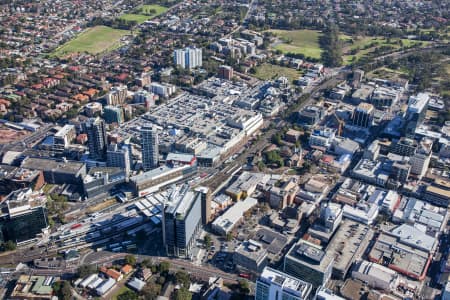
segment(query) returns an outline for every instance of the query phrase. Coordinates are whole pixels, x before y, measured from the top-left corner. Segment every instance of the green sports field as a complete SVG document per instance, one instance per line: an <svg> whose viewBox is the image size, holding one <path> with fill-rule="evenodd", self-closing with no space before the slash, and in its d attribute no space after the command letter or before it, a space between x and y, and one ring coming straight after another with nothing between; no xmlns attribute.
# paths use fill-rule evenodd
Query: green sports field
<svg viewBox="0 0 450 300"><path fill-rule="evenodd" d="M284 76L288 78L291 83L295 80L297 80L302 74L302 72L288 67L284 67L282 66L265 63L257 67L254 76L262 80L265 80L276 79L281 76Z"/></svg>
<svg viewBox="0 0 450 300"><path fill-rule="evenodd" d="M340 37L344 44L343 53L344 63L349 64L353 61L357 60L369 54L375 50L380 47L390 47L394 50L398 50L402 47L408 47L415 46L422 47L427 46L429 42L395 38L387 39L384 37L351 37L344 35Z"/></svg>
<svg viewBox="0 0 450 300"><path fill-rule="evenodd" d="M97 54L108 50L112 50L120 46L120 38L129 33L127 30L123 30L115 29L105 26L96 26L86 30L72 40L57 48L53 54L53 56L62 56L73 53L80 53L85 52L93 54Z"/></svg>
<svg viewBox="0 0 450 300"><path fill-rule="evenodd" d="M319 44L319 40L321 33L315 30L269 30L273 33L283 41L283 42L275 46L274 45L274 49L279 50L285 53L303 54L305 57L309 57L313 58L320 59L322 51Z"/></svg>
<svg viewBox="0 0 450 300"><path fill-rule="evenodd" d="M134 9L132 13L122 14L119 18L124 20L131 21L135 21L139 24L140 24L157 16L164 13L168 10L168 8L163 6L157 5L141 5Z"/></svg>

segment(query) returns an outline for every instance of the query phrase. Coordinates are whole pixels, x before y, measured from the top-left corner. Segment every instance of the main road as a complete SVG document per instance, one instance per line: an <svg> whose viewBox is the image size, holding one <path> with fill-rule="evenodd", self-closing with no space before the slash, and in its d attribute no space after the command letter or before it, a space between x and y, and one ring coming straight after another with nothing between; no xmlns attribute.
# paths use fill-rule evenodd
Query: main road
<svg viewBox="0 0 450 300"><path fill-rule="evenodd" d="M135 255L138 262L149 259L153 264L157 263L166 262L170 263L170 270L175 272L182 270L188 273L193 277L207 281L210 277L219 276L226 282L232 284L236 284L239 278L236 274L226 273L217 268L210 266L201 266L192 264L190 261L172 258L164 257L141 255ZM86 264L101 266L102 265L108 265L118 260L124 259L128 253L116 253L106 252L102 251L98 256L94 255L92 260L88 258L84 260ZM25 273L36 275L57 276L69 277L75 275L77 271L76 267L71 268L58 269L47 269L29 268Z"/></svg>

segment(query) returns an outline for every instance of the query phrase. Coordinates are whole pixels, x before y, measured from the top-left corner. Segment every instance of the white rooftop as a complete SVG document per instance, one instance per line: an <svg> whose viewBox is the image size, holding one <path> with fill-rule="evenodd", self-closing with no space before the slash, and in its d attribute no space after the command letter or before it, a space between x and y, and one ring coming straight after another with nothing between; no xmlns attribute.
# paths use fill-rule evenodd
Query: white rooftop
<svg viewBox="0 0 450 300"><path fill-rule="evenodd" d="M269 282L272 284L278 285L282 287L282 289L290 290L291 291L303 295L307 292L311 285L311 284L296 278L280 271L273 269L269 267L265 267L260 277L261 281Z"/></svg>
<svg viewBox="0 0 450 300"><path fill-rule="evenodd" d="M408 111L413 113L417 113L422 111L427 104L429 100L429 94L427 93L419 93L419 94L415 96L411 96L408 103Z"/></svg>
<svg viewBox="0 0 450 300"><path fill-rule="evenodd" d="M248 197L244 200L238 202L231 207L222 215L215 219L212 225L214 226L221 227L226 231L229 231L228 228L232 228L242 217L244 212L248 210L257 204L257 199Z"/></svg>
<svg viewBox="0 0 450 300"><path fill-rule="evenodd" d="M429 252L433 250L436 242L436 238L428 235L423 232L416 227L408 224L402 224L392 230L391 234L397 237L403 243L415 248L421 249Z"/></svg>

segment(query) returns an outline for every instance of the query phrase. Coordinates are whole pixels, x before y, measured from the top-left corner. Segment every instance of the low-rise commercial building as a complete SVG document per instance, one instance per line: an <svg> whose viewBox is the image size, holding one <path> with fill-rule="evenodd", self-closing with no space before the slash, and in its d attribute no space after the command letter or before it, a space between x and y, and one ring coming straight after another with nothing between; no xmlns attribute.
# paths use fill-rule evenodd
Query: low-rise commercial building
<svg viewBox="0 0 450 300"><path fill-rule="evenodd" d="M249 240L242 243L235 251L233 255L233 263L239 267L244 269L258 273L262 272L268 263L268 254L266 249L264 249L260 243L253 240Z"/></svg>
<svg viewBox="0 0 450 300"><path fill-rule="evenodd" d="M134 189L135 195L139 196L143 196L150 193L157 191L163 187L181 180L193 175L194 175L197 170L197 166L184 165L177 167L171 167L165 166L154 169L132 177L131 176L130 181Z"/></svg>
<svg viewBox="0 0 450 300"><path fill-rule="evenodd" d="M107 195L111 191L117 187L117 186L126 182L127 178L125 171L119 168L91 168L88 174L83 180L83 187L86 198L92 198Z"/></svg>
<svg viewBox="0 0 450 300"><path fill-rule="evenodd" d="M253 207L258 203L257 199L249 197L244 200L236 203L232 206L222 215L216 218L212 223L212 229L219 234L225 235L232 231L236 225L242 220L244 213Z"/></svg>
<svg viewBox="0 0 450 300"><path fill-rule="evenodd" d="M257 173L243 172L236 181L225 190L226 194L233 198L233 200L238 201L247 197L250 197L256 189L259 184L264 184L270 179L269 175L261 173Z"/></svg>
<svg viewBox="0 0 450 300"><path fill-rule="evenodd" d="M444 184L439 184L427 185L425 188L423 195L423 199L433 204L438 206L447 207L450 203L450 183L446 182L442 183Z"/></svg>
<svg viewBox="0 0 450 300"><path fill-rule="evenodd" d="M395 271L375 263L362 260L358 262L352 272L352 277L366 283L372 288L381 289L389 292L396 290L399 283L399 275Z"/></svg>
<svg viewBox="0 0 450 300"><path fill-rule="evenodd" d="M381 186L385 186L389 178L389 173L382 170L382 162L378 161L374 161L365 159L361 159L352 171L352 176L365 182L372 184Z"/></svg>
<svg viewBox="0 0 450 300"><path fill-rule="evenodd" d="M59 161L51 159L39 158L35 158L27 157L22 163L20 167L33 170L39 170L43 171L45 182L52 184L82 184L82 179L86 174L86 166L83 162L69 161L65 160Z"/></svg>
<svg viewBox="0 0 450 300"><path fill-rule="evenodd" d="M20 275L12 292L9 299L26 299L47 300L53 299L53 290L52 286L55 282L59 281L59 277L45 276L38 276Z"/></svg>
<svg viewBox="0 0 450 300"><path fill-rule="evenodd" d="M380 264L416 280L423 280L426 276L427 271L431 262L432 258L428 249L434 245L433 238L425 238L428 241L421 241L424 239L424 234L421 234L412 227L399 227L395 235L390 232L384 232L379 235L368 255L369 261ZM417 245L422 245L422 244L426 245L425 250L423 246L418 249Z"/></svg>
<svg viewBox="0 0 450 300"><path fill-rule="evenodd" d="M297 121L299 124L307 126L312 126L316 125L319 120L323 118L325 111L322 107L316 106L307 106L302 110L298 112Z"/></svg>
<svg viewBox="0 0 450 300"><path fill-rule="evenodd" d="M393 222L404 222L412 225L416 224L419 226L426 228L426 233L431 236L436 236L443 230L447 223L448 217L447 208L438 207L426 202L411 197L409 198L404 198L400 205L393 215Z"/></svg>
<svg viewBox="0 0 450 300"><path fill-rule="evenodd" d="M347 218L368 225L372 225L375 221L379 211L379 207L377 204L369 203L358 203L356 206L344 205L343 210L343 215Z"/></svg>

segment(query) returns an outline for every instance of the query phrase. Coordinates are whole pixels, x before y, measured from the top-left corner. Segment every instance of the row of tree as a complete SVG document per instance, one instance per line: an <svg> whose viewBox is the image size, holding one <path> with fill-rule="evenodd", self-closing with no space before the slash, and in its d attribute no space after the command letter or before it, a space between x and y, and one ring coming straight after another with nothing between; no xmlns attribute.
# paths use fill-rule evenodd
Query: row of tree
<svg viewBox="0 0 450 300"><path fill-rule="evenodd" d="M326 66L331 67L337 67L341 66L343 62L342 55L342 42L339 38L339 29L333 24L329 24L331 25L327 26L319 40L320 45L323 50L322 55L322 60Z"/></svg>

